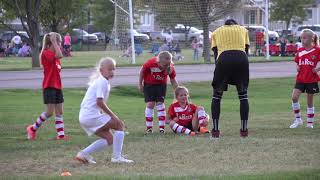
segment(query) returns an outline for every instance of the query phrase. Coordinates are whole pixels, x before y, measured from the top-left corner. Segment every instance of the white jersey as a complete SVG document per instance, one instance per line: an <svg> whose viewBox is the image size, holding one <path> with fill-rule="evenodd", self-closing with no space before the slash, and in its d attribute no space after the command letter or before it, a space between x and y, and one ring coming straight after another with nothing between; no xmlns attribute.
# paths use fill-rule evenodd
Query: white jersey
<svg viewBox="0 0 320 180"><path fill-rule="evenodd" d="M110 85L109 81L104 77L100 75L100 77L93 82L89 87L81 104L79 119L87 119L99 117L102 113L101 114L101 110L97 105L97 98L103 98L104 101L107 102L109 95L111 86Z"/></svg>

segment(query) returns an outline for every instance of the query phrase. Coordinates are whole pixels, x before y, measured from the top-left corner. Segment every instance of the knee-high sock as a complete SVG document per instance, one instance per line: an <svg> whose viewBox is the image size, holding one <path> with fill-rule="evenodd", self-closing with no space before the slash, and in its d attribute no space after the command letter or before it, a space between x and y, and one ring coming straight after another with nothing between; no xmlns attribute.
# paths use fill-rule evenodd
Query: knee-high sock
<svg viewBox="0 0 320 180"><path fill-rule="evenodd" d="M220 104L222 97L222 92L216 91L214 91L214 94L212 98L211 108L213 123L213 130L215 131L219 130L219 122L220 112L220 108L221 104Z"/></svg>
<svg viewBox="0 0 320 180"><path fill-rule="evenodd" d="M49 117L47 117L45 112L42 112L35 122L32 127L32 130L35 131L39 128L40 128L41 124L46 121Z"/></svg>
<svg viewBox="0 0 320 180"><path fill-rule="evenodd" d="M114 131L113 138L113 158L119 158L121 156L123 144L124 138L124 132L122 131Z"/></svg>
<svg viewBox="0 0 320 180"><path fill-rule="evenodd" d="M301 121L301 116L300 107L300 103L298 102L294 103L293 101L292 103L292 109L295 115L295 118L297 121Z"/></svg>
<svg viewBox="0 0 320 180"><path fill-rule="evenodd" d="M108 144L106 139L99 139L97 140L81 151L87 154L92 154L92 153L101 151L107 148Z"/></svg>
<svg viewBox="0 0 320 180"><path fill-rule="evenodd" d="M153 112L153 109L151 109L147 107L146 107L145 111L146 125L147 129L152 129L153 127L153 114L154 116Z"/></svg>
<svg viewBox="0 0 320 180"><path fill-rule="evenodd" d="M55 126L57 133L58 137L63 138L65 136L64 129L64 125L63 116L59 115L56 115L55 120Z"/></svg>
<svg viewBox="0 0 320 180"><path fill-rule="evenodd" d="M249 110L249 106L247 93L246 91L244 92L239 92L238 95L240 102L240 109L241 125L241 129L242 131L246 131L247 130L247 126Z"/></svg>
<svg viewBox="0 0 320 180"><path fill-rule="evenodd" d="M310 107L312 108L307 108L307 123L313 124L314 119L315 109L314 107Z"/></svg>
<svg viewBox="0 0 320 180"><path fill-rule="evenodd" d="M171 127L172 129L175 133L179 133L184 134L182 133L189 135L191 132L191 130L187 128L176 123Z"/></svg>
<svg viewBox="0 0 320 180"><path fill-rule="evenodd" d="M163 103L161 104L160 104L156 106L158 119L159 121L159 127L160 129L164 129L165 127L165 121L166 117L165 104Z"/></svg>
<svg viewBox="0 0 320 180"><path fill-rule="evenodd" d="M199 110L197 115L199 122L199 126L203 127L204 125L203 126L204 121L207 117L207 116L206 112L202 109L200 110Z"/></svg>

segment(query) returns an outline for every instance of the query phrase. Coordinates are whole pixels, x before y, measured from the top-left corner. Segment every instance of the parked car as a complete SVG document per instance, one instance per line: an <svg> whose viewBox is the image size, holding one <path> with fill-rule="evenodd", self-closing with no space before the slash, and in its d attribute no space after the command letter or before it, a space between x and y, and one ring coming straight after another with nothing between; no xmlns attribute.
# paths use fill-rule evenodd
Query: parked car
<svg viewBox="0 0 320 180"><path fill-rule="evenodd" d="M294 35L296 38L299 38L303 29L310 29L315 32L318 36L319 38L320 34L320 25L300 25L302 26L298 26L297 30Z"/></svg>
<svg viewBox="0 0 320 180"><path fill-rule="evenodd" d="M103 42L109 43L110 39L110 38L106 33L102 32L94 32L96 33L91 33L97 36L99 40L99 41L105 43Z"/></svg>
<svg viewBox="0 0 320 180"><path fill-rule="evenodd" d="M187 41L191 41L196 38L200 38L199 37L203 32L203 30L200 30L194 27L189 27L188 25L185 29L185 26L181 24L178 24L172 29L163 30L161 33L161 39L164 40L169 34L170 31L174 40L183 41L185 41L186 39L186 34L187 32ZM209 37L211 37L211 32L209 32Z"/></svg>
<svg viewBox="0 0 320 180"><path fill-rule="evenodd" d="M90 43L94 44L98 42L99 40L97 36L98 35L92 34L90 34L84 30L78 29L72 29L71 38L72 39L72 43L82 42L85 43Z"/></svg>
<svg viewBox="0 0 320 180"><path fill-rule="evenodd" d="M134 29L133 28L133 33L135 41L146 41L150 40L150 37L146 34L141 33ZM130 32L130 30L128 31ZM130 35L130 33L128 34Z"/></svg>
<svg viewBox="0 0 320 180"><path fill-rule="evenodd" d="M10 42L12 39L16 34L14 31L5 31L1 36L1 40L4 41ZM25 39L29 38L29 37L27 33L28 32L22 31L17 31L17 33L21 38L22 41L25 41Z"/></svg>

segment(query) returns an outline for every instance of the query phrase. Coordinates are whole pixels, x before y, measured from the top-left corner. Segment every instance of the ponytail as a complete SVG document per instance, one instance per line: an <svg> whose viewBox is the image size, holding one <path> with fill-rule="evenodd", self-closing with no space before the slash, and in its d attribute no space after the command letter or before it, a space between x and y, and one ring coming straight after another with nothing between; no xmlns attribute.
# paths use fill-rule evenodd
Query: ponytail
<svg viewBox="0 0 320 180"><path fill-rule="evenodd" d="M318 42L319 39L317 35L318 34L314 34L314 46L318 46L319 44L319 40Z"/></svg>

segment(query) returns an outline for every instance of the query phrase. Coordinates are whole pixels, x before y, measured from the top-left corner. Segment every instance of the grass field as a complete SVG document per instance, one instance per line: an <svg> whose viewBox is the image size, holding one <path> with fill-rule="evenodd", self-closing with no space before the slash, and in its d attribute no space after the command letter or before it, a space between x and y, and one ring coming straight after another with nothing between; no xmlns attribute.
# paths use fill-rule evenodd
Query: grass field
<svg viewBox="0 0 320 180"><path fill-rule="evenodd" d="M62 58L62 68L74 68L93 67L94 65L101 57L108 56L112 57L116 59L119 66L133 66L128 58L124 57L118 57L122 54L121 51L80 51L76 52L73 52L73 57ZM27 70L31 69L31 58L9 57L0 58L0 70ZM196 62L192 59L192 50L183 50L183 56L185 57L182 61L174 62L177 64L195 64L204 63L203 58L200 58L200 61ZM136 58L136 65L141 65L143 62L152 57L152 55L145 50L144 53ZM271 57L270 61L287 61L292 60L292 57ZM250 57L250 62L266 62L265 57ZM212 60L213 62L213 57Z"/></svg>
<svg viewBox="0 0 320 180"><path fill-rule="evenodd" d="M239 138L239 104L234 87L225 93L222 103L222 110L220 127L223 134L219 140L212 140L207 136L190 137L173 134L170 129L166 127L167 134L161 136L156 129L155 134L144 136L144 110L145 106L142 96L135 87L113 87L108 104L126 124L130 134L125 137L124 153L137 163L133 165L116 165L110 163L112 148L109 147L106 151L94 155L98 165L82 165L73 160L76 153L94 141L95 137L88 137L80 127L78 120L78 115L80 103L85 93L85 89L64 89L65 111L64 116L66 129L66 133L72 137L71 141L47 141L55 135L54 123L52 119L42 126L38 133L39 138L35 141L26 141L25 126L35 120L39 113L43 111L41 90L0 90L0 179L18 179L22 178L35 179L59 179L59 174L64 170L70 171L75 179L112 179L117 178L128 179L161 179L165 178L176 179L295 179L320 179L320 142L319 137L320 127L317 123L314 130L303 127L294 130L288 128L293 118L291 111L290 95L294 80L293 78L278 78L276 79L268 79L252 80L249 91L250 103L249 138L243 139ZM192 102L203 105L210 113L211 93L210 82L184 84L190 89ZM306 102L303 96L301 102L303 117L305 117ZM168 89L167 106L172 100L171 86ZM320 110L319 95L315 98L316 110ZM319 120L319 116L315 117Z"/></svg>

